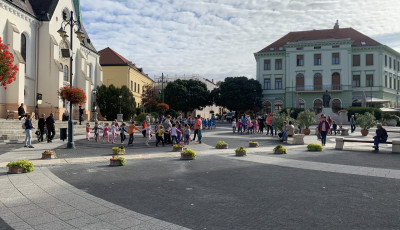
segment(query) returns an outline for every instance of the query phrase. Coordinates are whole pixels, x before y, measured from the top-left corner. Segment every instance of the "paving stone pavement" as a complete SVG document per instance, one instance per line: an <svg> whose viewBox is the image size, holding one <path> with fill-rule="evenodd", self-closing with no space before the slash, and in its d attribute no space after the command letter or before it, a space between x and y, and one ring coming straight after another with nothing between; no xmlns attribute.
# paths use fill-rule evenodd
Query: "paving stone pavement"
<svg viewBox="0 0 400 230"><path fill-rule="evenodd" d="M0 174L0 218L14 229L185 229L185 228L138 213L93 196L72 186L60 179L50 172L47 166L65 164L77 164L95 162L107 162L110 157L102 156L98 157L40 160L41 152L47 149L54 149L66 143L59 141L45 145L37 145L35 149L20 148L0 155L0 167L5 170ZM189 147L195 149L198 155L214 155L225 158L310 170L387 178L400 179L400 170L337 164L280 158L272 156L252 154L272 151L273 146L263 146L259 148L249 149L248 157L233 157L233 149L221 150L215 149L212 142L210 145L193 143ZM10 160L25 159L33 161L35 165L35 171L27 174L7 175L5 166ZM178 157L179 153L161 150L157 153L147 154L126 155L126 159ZM229 138L237 142L244 138L240 136L227 136L228 128L223 127L212 132L204 132L205 137ZM367 150L366 145L351 145L351 149ZM304 146L290 146L291 151L303 151ZM261 136L248 136L253 140L261 140L265 138ZM327 144L326 148L334 149L334 141ZM307 142L317 142L311 137L307 137ZM85 136L76 136L77 141Z"/></svg>

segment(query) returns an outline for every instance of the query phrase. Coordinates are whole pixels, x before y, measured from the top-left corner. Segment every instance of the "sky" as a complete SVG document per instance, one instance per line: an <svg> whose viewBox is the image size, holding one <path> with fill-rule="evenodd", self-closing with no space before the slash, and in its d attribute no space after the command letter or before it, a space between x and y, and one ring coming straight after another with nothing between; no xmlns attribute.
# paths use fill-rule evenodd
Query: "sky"
<svg viewBox="0 0 400 230"><path fill-rule="evenodd" d="M290 32L318 29L332 29L337 19L341 28L351 27L387 46L400 52L400 0L117 0L81 0L82 20L96 49L100 50L109 47L140 67L152 78L159 76L163 73L168 76L197 75L210 79L221 80L227 77L244 76L255 79L256 71L256 65L254 54L283 36Z"/></svg>

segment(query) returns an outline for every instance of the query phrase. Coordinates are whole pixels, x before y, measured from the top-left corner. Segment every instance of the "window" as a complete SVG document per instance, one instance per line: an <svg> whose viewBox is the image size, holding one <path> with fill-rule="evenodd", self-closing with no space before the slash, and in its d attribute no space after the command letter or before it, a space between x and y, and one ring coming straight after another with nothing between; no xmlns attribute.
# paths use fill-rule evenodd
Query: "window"
<svg viewBox="0 0 400 230"><path fill-rule="evenodd" d="M353 66L360 66L360 55L353 55Z"/></svg>
<svg viewBox="0 0 400 230"><path fill-rule="evenodd" d="M315 46L314 49L321 49L321 46Z"/></svg>
<svg viewBox="0 0 400 230"><path fill-rule="evenodd" d="M387 55L385 55L384 59L385 67L387 67Z"/></svg>
<svg viewBox="0 0 400 230"><path fill-rule="evenodd" d="M393 69L396 70L396 62L397 61L393 60Z"/></svg>
<svg viewBox="0 0 400 230"><path fill-rule="evenodd" d="M89 78L93 81L94 80L93 77L93 65L91 64L89 64Z"/></svg>
<svg viewBox="0 0 400 230"><path fill-rule="evenodd" d="M304 55L297 55L297 66L304 66Z"/></svg>
<svg viewBox="0 0 400 230"><path fill-rule="evenodd" d="M271 89L271 79L269 78L265 79L264 80L264 89Z"/></svg>
<svg viewBox="0 0 400 230"><path fill-rule="evenodd" d="M300 73L296 75L296 90L300 91L304 90L304 75Z"/></svg>
<svg viewBox="0 0 400 230"><path fill-rule="evenodd" d="M140 84L138 84L138 88L136 89L138 89L138 93L140 93Z"/></svg>
<svg viewBox="0 0 400 230"><path fill-rule="evenodd" d="M318 109L322 108L323 104L321 99L315 99L313 103L314 109Z"/></svg>
<svg viewBox="0 0 400 230"><path fill-rule="evenodd" d="M131 81L130 84L130 90L133 91L133 81Z"/></svg>
<svg viewBox="0 0 400 230"><path fill-rule="evenodd" d="M278 112L282 110L283 106L283 103L281 101L277 101L276 103L275 101L274 107L274 111Z"/></svg>
<svg viewBox="0 0 400 230"><path fill-rule="evenodd" d="M64 66L64 70L63 73L64 71L64 76L63 80L66 81L68 81L69 77L69 70L68 66Z"/></svg>
<svg viewBox="0 0 400 230"><path fill-rule="evenodd" d="M266 101L264 104L264 111L269 114L270 113L272 112L271 109L272 108L271 103L270 101Z"/></svg>
<svg viewBox="0 0 400 230"><path fill-rule="evenodd" d="M385 86L387 89L388 82L387 84L388 79L387 75L386 77L385 75Z"/></svg>
<svg viewBox="0 0 400 230"><path fill-rule="evenodd" d="M296 50L303 50L303 47L297 47Z"/></svg>
<svg viewBox="0 0 400 230"><path fill-rule="evenodd" d="M392 88L392 77L390 77L389 80L389 88Z"/></svg>
<svg viewBox="0 0 400 230"><path fill-rule="evenodd" d="M389 57L389 68L392 68L392 59L393 58Z"/></svg>
<svg viewBox="0 0 400 230"><path fill-rule="evenodd" d="M373 64L373 54L366 54L366 65L368 66L372 66Z"/></svg>
<svg viewBox="0 0 400 230"><path fill-rule="evenodd" d="M332 64L335 65L340 64L339 55L339 53L332 53Z"/></svg>
<svg viewBox="0 0 400 230"><path fill-rule="evenodd" d="M394 77L393 80L393 89L396 89L396 77Z"/></svg>
<svg viewBox="0 0 400 230"><path fill-rule="evenodd" d="M26 38L25 34L21 34L21 51L20 49L22 57L25 62L25 70L24 70L26 74L26 47L27 49L26 44Z"/></svg>
<svg viewBox="0 0 400 230"><path fill-rule="evenodd" d="M366 75L366 87L373 87L373 75Z"/></svg>
<svg viewBox="0 0 400 230"><path fill-rule="evenodd" d="M336 72L332 74L332 89L335 90L340 90L341 88L340 74Z"/></svg>
<svg viewBox="0 0 400 230"><path fill-rule="evenodd" d="M321 91L322 89L322 75L320 73L316 73L314 76L314 90L317 91Z"/></svg>
<svg viewBox="0 0 400 230"><path fill-rule="evenodd" d="M276 78L275 81L275 89L282 89L282 78Z"/></svg>
<svg viewBox="0 0 400 230"><path fill-rule="evenodd" d="M331 107L335 110L337 110L341 109L341 101L338 99L334 99L333 98L332 103Z"/></svg>
<svg viewBox="0 0 400 230"><path fill-rule="evenodd" d="M276 59L275 62L275 70L281 70L282 68L282 59Z"/></svg>
<svg viewBox="0 0 400 230"><path fill-rule="evenodd" d="M314 65L321 65L321 54L314 54Z"/></svg>
<svg viewBox="0 0 400 230"><path fill-rule="evenodd" d="M134 84L134 92L136 92L136 81Z"/></svg>
<svg viewBox="0 0 400 230"><path fill-rule="evenodd" d="M332 48L340 48L340 46L338 45L333 45Z"/></svg>
<svg viewBox="0 0 400 230"><path fill-rule="evenodd" d="M298 101L298 108L303 108L304 110L305 106L305 101L304 100L300 98Z"/></svg>
<svg viewBox="0 0 400 230"><path fill-rule="evenodd" d="M264 60L264 70L271 70L271 67L270 60Z"/></svg>
<svg viewBox="0 0 400 230"><path fill-rule="evenodd" d="M360 75L353 75L353 87L360 87Z"/></svg>

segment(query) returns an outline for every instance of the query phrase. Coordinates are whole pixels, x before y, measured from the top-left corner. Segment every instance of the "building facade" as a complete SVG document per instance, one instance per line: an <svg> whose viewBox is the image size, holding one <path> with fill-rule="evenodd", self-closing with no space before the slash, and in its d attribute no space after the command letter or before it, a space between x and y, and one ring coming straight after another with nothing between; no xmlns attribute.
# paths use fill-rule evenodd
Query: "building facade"
<svg viewBox="0 0 400 230"><path fill-rule="evenodd" d="M331 97L330 106L335 109L346 108L353 106L360 106L364 97L367 106L386 107L398 107L400 83L400 53L351 28L339 28L338 21L333 29L291 32L258 52L254 54L257 64L257 79L263 86L263 108L265 112L272 112L287 107L292 107L319 110L322 106L322 97L324 92L328 91Z"/></svg>
<svg viewBox="0 0 400 230"><path fill-rule="evenodd" d="M69 84L69 72L73 72L73 85L84 90L87 96L87 102L84 106L86 119L90 118L92 95L92 90L102 83L102 71L99 62L100 57L82 25L85 38L81 43L76 36L68 33L69 39L63 40L57 32L60 28L63 20L69 18L72 10L75 19L80 18L80 9L79 0L18 0L12 1L0 0L0 34L5 44L9 44L9 49L13 54L15 58L14 64L18 65L19 69L16 81L9 85L7 91L0 87L0 117L7 117L7 110L17 110L20 104L24 103L26 112L44 113L48 115L52 111L56 119L61 119L63 113L69 109L69 105L62 102L59 98L57 93L58 89ZM69 58L62 58L61 49L69 48L70 39L73 39L73 47L72 54L74 62L71 68ZM37 93L42 94L42 104L37 103ZM74 108L74 119L78 117L77 108ZM69 32L69 26L64 29Z"/></svg>
<svg viewBox="0 0 400 230"><path fill-rule="evenodd" d="M154 86L154 82L148 75L144 73L142 68L137 67L136 65L119 54L110 48L108 47L98 52L101 54L100 61L103 71L103 80L104 84L108 86L112 84L116 87L121 87L124 85L128 87L134 96L136 105L136 108L142 108L142 97L145 86L148 85Z"/></svg>

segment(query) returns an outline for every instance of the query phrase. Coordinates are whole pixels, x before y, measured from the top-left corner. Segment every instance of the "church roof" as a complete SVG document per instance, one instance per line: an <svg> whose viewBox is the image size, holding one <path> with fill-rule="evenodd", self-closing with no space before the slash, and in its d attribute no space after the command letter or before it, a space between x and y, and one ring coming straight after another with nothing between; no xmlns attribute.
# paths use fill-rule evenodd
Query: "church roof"
<svg viewBox="0 0 400 230"><path fill-rule="evenodd" d="M349 39L353 41L352 47L363 46L371 46L382 45L382 44L363 34L357 31L352 28L341 28L335 27L337 28L322 30L313 30L307 31L291 32L287 34L258 52L258 53L267 52L271 52L280 51L284 50L284 46L290 43L297 42L303 42L310 41L342 39Z"/></svg>

